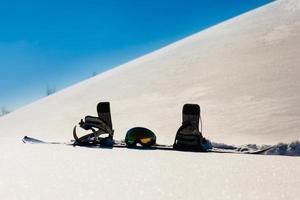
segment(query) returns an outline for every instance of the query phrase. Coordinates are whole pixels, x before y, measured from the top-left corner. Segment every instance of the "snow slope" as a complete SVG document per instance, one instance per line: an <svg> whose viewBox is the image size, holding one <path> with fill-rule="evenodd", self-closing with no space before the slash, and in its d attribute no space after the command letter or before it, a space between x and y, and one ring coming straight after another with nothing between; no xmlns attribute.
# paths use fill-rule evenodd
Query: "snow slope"
<svg viewBox="0 0 300 200"><path fill-rule="evenodd" d="M280 0L215 26L85 81L38 101L0 119L0 199L118 199L201 199L299 199L300 178L299 157L240 155L128 150L108 150L73 148L60 145L26 145L21 143L21 138L25 135L56 141L68 141L71 137L72 127L85 115L96 115L96 104L100 101L111 101L115 138L123 138L127 129L133 126L147 126L155 132L160 143L172 143L177 129L181 122L181 110L183 104L189 102L201 104L204 127L204 135L213 141L230 144L261 143L272 144L299 140L300 118L300 67L300 0Z"/></svg>
<svg viewBox="0 0 300 200"><path fill-rule="evenodd" d="M300 47L300 18L299 1L291 0L276 2L203 31L143 57L125 64L98 76L66 89L50 97L43 99L15 112L0 120L0 135L22 135L26 134L41 135L55 139L57 136L69 140L71 128L84 116L88 114L95 114L95 107L97 102L106 100L111 101L113 118L116 132L121 138L129 127L136 125L142 125L152 128L160 137L164 141L172 141L175 132L181 121L180 115L183 104L187 102L199 103L202 108L205 134L213 140L231 143L276 143L280 141L288 142L299 138L300 116L300 83L299 79ZM16 122L22 122L22 126L11 126Z"/></svg>

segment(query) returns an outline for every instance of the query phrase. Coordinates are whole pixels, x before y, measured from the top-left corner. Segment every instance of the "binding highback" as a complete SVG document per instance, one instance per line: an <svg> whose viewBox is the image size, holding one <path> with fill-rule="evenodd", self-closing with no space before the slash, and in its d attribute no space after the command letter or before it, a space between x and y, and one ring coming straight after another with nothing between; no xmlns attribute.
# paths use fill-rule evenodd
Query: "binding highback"
<svg viewBox="0 0 300 200"><path fill-rule="evenodd" d="M99 102L97 106L98 117L88 116L87 116L79 122L79 126L83 129L93 131L81 137L78 137L76 131L76 126L74 127L73 132L73 136L77 144L81 144L88 145L88 144L93 145L101 144L102 143L108 139L113 139L113 135L114 131L112 128L112 123L111 119L110 106L109 102Z"/></svg>
<svg viewBox="0 0 300 200"><path fill-rule="evenodd" d="M113 129L112 124L110 108L110 103L108 102L102 102L98 103L97 107L97 111L99 119L103 120L111 129Z"/></svg>
<svg viewBox="0 0 300 200"><path fill-rule="evenodd" d="M173 147L174 149L186 151L204 151L202 144L203 143L203 139L201 131L199 131L200 108L201 107L197 104L186 104L183 106L182 117L182 124L178 130L176 134L176 135ZM202 128L202 123L201 126Z"/></svg>

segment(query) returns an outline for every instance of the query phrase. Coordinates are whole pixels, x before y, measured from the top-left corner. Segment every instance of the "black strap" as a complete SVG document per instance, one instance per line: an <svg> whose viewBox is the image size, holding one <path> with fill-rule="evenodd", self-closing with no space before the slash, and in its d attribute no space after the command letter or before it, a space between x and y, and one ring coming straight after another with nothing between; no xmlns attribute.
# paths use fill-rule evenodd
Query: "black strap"
<svg viewBox="0 0 300 200"><path fill-rule="evenodd" d="M110 126L106 124L106 122L102 119L98 117L88 116L87 117L86 115L85 120L80 119L82 120L79 123L80 127L86 130L92 130L94 133L95 129L101 130L106 133L107 133L112 136L113 136L113 132L114 132Z"/></svg>
<svg viewBox="0 0 300 200"><path fill-rule="evenodd" d="M114 132L111 128L111 127L106 124L105 121L97 117L90 116L86 116L84 121L82 118L79 123L80 127L86 130L91 130L92 132L80 137L77 136L76 130L76 126L74 127L73 132L73 136L75 140L75 144L84 145L102 145L105 140L109 138L112 139L113 137L113 132ZM100 136L105 134L109 135L106 137L102 137Z"/></svg>
<svg viewBox="0 0 300 200"><path fill-rule="evenodd" d="M176 149L186 151L204 151L202 146L203 138L202 139L201 134L198 130L195 124L191 123L192 122L184 121L178 130L176 135L173 147ZM182 133L182 131L190 126L193 132L195 131L196 133Z"/></svg>
<svg viewBox="0 0 300 200"><path fill-rule="evenodd" d="M99 102L97 106L98 117L88 116L87 116L79 122L79 126L84 129L92 131L92 133L89 133L81 137L78 137L76 131L76 126L74 127L73 132L73 136L75 140L77 143L92 144L98 144L105 139L112 139L113 137L114 130L112 128L111 116L110 111L110 106L109 102ZM105 134L109 135L107 137L103 137L104 133Z"/></svg>

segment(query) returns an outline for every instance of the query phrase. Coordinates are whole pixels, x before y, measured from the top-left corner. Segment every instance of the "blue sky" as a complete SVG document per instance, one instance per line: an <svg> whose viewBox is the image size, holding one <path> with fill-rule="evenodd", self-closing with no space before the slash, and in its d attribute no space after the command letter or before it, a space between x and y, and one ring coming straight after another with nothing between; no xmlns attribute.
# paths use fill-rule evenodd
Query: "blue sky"
<svg viewBox="0 0 300 200"><path fill-rule="evenodd" d="M88 78L95 72L99 73L159 48L225 20L268 3L273 0L147 0L89 0L81 1L75 0L71 1L63 0L11 0L9 1L0 1L0 93L0 107L5 107L12 110L45 96L47 86L62 89L75 83Z"/></svg>

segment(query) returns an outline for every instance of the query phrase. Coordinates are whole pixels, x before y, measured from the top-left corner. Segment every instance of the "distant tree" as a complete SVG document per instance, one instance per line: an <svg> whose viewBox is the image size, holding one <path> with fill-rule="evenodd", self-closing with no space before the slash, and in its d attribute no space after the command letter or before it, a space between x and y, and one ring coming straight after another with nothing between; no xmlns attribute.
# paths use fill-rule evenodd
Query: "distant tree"
<svg viewBox="0 0 300 200"><path fill-rule="evenodd" d="M93 77L98 75L98 72L93 72L91 76Z"/></svg>
<svg viewBox="0 0 300 200"><path fill-rule="evenodd" d="M0 116L3 116L11 112L5 107L2 107L1 109Z"/></svg>
<svg viewBox="0 0 300 200"><path fill-rule="evenodd" d="M57 90L56 91L56 86L52 86L52 87L48 85L47 84L46 93L47 97L48 96L56 92Z"/></svg>

